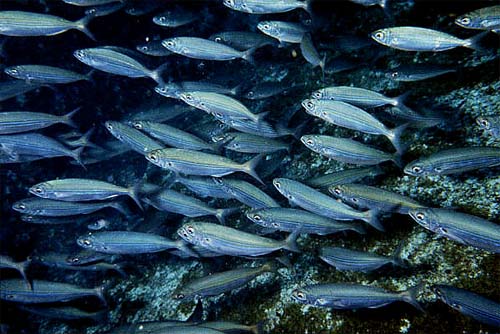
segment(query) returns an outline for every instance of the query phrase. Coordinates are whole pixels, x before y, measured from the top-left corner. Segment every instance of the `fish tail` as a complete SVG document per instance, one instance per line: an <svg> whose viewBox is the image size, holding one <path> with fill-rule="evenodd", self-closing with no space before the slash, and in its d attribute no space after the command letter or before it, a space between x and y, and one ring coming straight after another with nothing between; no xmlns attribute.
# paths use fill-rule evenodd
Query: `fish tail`
<svg viewBox="0 0 500 334"><path fill-rule="evenodd" d="M386 232L384 227L380 222L378 218L379 212L379 211L375 209L371 209L365 212L366 215L364 221L376 229L382 232Z"/></svg>
<svg viewBox="0 0 500 334"><path fill-rule="evenodd" d="M410 304L416 308L418 310L422 312L425 312L423 308L421 306L417 301L417 297L419 293L423 290L425 284L421 283L417 285L412 287L407 290L400 293L400 295L402 298L402 300Z"/></svg>
<svg viewBox="0 0 500 334"><path fill-rule="evenodd" d="M477 51L485 53L486 51L479 43L479 42L483 37L487 35L489 31L484 31L470 38L464 40L464 42L463 46Z"/></svg>
<svg viewBox="0 0 500 334"><path fill-rule="evenodd" d="M398 153L401 154L405 151L407 147L401 143L401 139L402 133L406 130L410 123L406 123L392 129L388 138L391 142L395 148Z"/></svg>
<svg viewBox="0 0 500 334"><path fill-rule="evenodd" d="M77 127L75 123L73 122L72 118L75 114L81 110L81 107L78 107L66 114L62 116L62 117L64 121L63 123L75 128Z"/></svg>
<svg viewBox="0 0 500 334"><path fill-rule="evenodd" d="M251 176L255 179L260 183L264 185L264 183L258 175L256 171L256 168L260 162L266 155L267 154L260 154L245 163L240 166L242 166L241 170Z"/></svg>
<svg viewBox="0 0 500 334"><path fill-rule="evenodd" d="M404 243L402 240L398 245L392 256L393 261L392 259L394 265L401 267L407 267L407 265L405 261L402 257L402 251L404 247Z"/></svg>
<svg viewBox="0 0 500 334"><path fill-rule="evenodd" d="M83 144L80 146L85 147L92 147L96 148L98 146L90 142L90 138L93 134L95 130L95 128L92 128L90 129L78 139L78 142L80 142Z"/></svg>
<svg viewBox="0 0 500 334"><path fill-rule="evenodd" d="M183 240L178 240L176 243L176 247L179 251L183 252L188 255L192 257L199 258L200 256L193 250L189 248L187 243Z"/></svg>
<svg viewBox="0 0 500 334"><path fill-rule="evenodd" d="M142 211L144 211L144 209L141 203L140 197L139 196L143 183L144 182L140 181L132 187L128 189L128 194L134 201L141 210Z"/></svg>
<svg viewBox="0 0 500 334"><path fill-rule="evenodd" d="M20 263L16 264L17 269L23 278L27 285L32 291L33 289L32 282L27 276L26 270L28 269L31 263L31 259L29 259Z"/></svg>
<svg viewBox="0 0 500 334"><path fill-rule="evenodd" d="M391 159L400 169L403 169L404 167L404 162L403 162L401 154L398 152L396 152Z"/></svg>
<svg viewBox="0 0 500 334"><path fill-rule="evenodd" d="M302 229L302 225L301 225L292 233L284 240L284 244L283 248L291 251L294 252L300 253L301 251L298 246L297 243L297 239Z"/></svg>
<svg viewBox="0 0 500 334"><path fill-rule="evenodd" d="M412 92L412 90L410 90L406 92L394 98L393 97L392 105L401 109L406 110L406 108L408 108L411 112L411 109L407 107L406 107L404 103L405 101Z"/></svg>
<svg viewBox="0 0 500 334"><path fill-rule="evenodd" d="M153 71L151 73L151 78L156 81L159 85L164 85L165 83L162 77L163 72L167 69L170 64L169 62L165 62Z"/></svg>
<svg viewBox="0 0 500 334"><path fill-rule="evenodd" d="M79 164L86 170L86 167L81 159L81 154L85 148L85 146L82 146L75 149L76 150L71 151L72 156L78 163Z"/></svg>
<svg viewBox="0 0 500 334"><path fill-rule="evenodd" d="M250 327L250 331L254 334L260 334L264 333L263 328L264 323L263 321L259 321L258 323Z"/></svg>
<svg viewBox="0 0 500 334"><path fill-rule="evenodd" d="M96 287L94 290L96 294L96 298L97 297L102 301L104 305L107 305L107 302L104 295L105 289L107 288L107 284L103 284L103 285Z"/></svg>
<svg viewBox="0 0 500 334"><path fill-rule="evenodd" d="M253 47L249 49L242 52L241 54L241 58L245 60L250 63L250 64L255 65L255 61L253 57L253 55L257 47Z"/></svg>
<svg viewBox="0 0 500 334"><path fill-rule="evenodd" d="M75 22L75 29L76 29L82 32L88 36L88 37L94 41L96 41L96 40L92 33L88 30L87 26L90 21L96 17L97 16L92 15L88 15Z"/></svg>
<svg viewBox="0 0 500 334"><path fill-rule="evenodd" d="M217 218L220 223L224 225L225 223L226 218L232 214L239 211L239 208L226 208L222 209L217 209L215 213L215 217Z"/></svg>

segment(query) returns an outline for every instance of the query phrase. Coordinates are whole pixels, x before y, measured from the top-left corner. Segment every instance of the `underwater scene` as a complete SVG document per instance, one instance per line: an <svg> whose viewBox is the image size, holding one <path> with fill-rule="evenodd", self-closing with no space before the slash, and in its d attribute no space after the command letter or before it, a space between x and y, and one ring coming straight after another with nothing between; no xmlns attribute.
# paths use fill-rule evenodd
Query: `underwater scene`
<svg viewBox="0 0 500 334"><path fill-rule="evenodd" d="M500 333L500 1L475 0L0 0L0 334L209 334Z"/></svg>

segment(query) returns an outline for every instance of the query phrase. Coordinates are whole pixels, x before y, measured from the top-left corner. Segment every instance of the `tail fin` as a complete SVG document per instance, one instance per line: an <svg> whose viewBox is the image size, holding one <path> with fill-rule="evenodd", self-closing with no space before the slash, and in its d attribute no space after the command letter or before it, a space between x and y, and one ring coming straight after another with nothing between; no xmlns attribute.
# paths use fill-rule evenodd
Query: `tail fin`
<svg viewBox="0 0 500 334"><path fill-rule="evenodd" d="M128 189L128 194L134 201L143 212L144 210L144 209L141 203L141 201L139 197L139 195L142 189L143 182L141 181L140 181L132 187Z"/></svg>
<svg viewBox="0 0 500 334"><path fill-rule="evenodd" d="M16 267L20 274L21 274L23 278L26 282L28 286L31 290L33 289L31 280L29 280L27 276L26 271L31 263L31 259L28 259L24 261L19 263L16 263Z"/></svg>
<svg viewBox="0 0 500 334"><path fill-rule="evenodd" d="M263 321L259 321L258 323L254 325L249 328L251 332L251 333L256 334L260 334L264 333L263 328L264 323Z"/></svg>
<svg viewBox="0 0 500 334"><path fill-rule="evenodd" d="M412 92L412 90L410 90L392 99L392 103L391 104L396 107L403 108L407 108L404 104L404 102L407 98Z"/></svg>
<svg viewBox="0 0 500 334"><path fill-rule="evenodd" d="M401 142L401 136L404 131L405 131L409 124L410 123L405 123L391 130L389 135L388 138L391 142L399 154L402 154L406 148Z"/></svg>
<svg viewBox="0 0 500 334"><path fill-rule="evenodd" d="M291 251L294 252L300 253L301 251L298 246L296 242L297 239L302 229L302 225L301 225L292 233L284 240L284 244L283 248Z"/></svg>
<svg viewBox="0 0 500 334"><path fill-rule="evenodd" d="M88 37L94 41L96 41L96 40L92 33L88 30L87 26L90 21L96 17L95 15L88 15L75 22L75 26L74 28L85 33Z"/></svg>
<svg viewBox="0 0 500 334"><path fill-rule="evenodd" d="M83 147L79 147L72 151L71 152L71 157L74 159L86 170L86 167L81 159L81 154L82 152L85 148L85 146L81 146Z"/></svg>
<svg viewBox="0 0 500 334"><path fill-rule="evenodd" d="M161 65L153 71L151 71L150 76L153 80L154 80L160 85L164 85L165 83L162 78L161 76L162 74L167 68L170 64L170 62L165 62L165 63Z"/></svg>
<svg viewBox="0 0 500 334"><path fill-rule="evenodd" d="M246 173L254 178L260 183L263 185L265 184L258 175L255 169L260 162L266 155L267 154L260 154L245 163L241 165L241 171Z"/></svg>
<svg viewBox="0 0 500 334"><path fill-rule="evenodd" d="M463 46L477 51L484 52L485 52L485 49L481 46L479 45L479 41L486 35L487 35L489 31L484 31L468 39L464 40L464 42Z"/></svg>
<svg viewBox="0 0 500 334"><path fill-rule="evenodd" d="M75 114L81 110L81 107L78 107L66 114L61 117L63 121L63 123L68 125L74 128L77 128L76 124L73 122L72 118Z"/></svg>
<svg viewBox="0 0 500 334"><path fill-rule="evenodd" d="M385 232L385 229L378 219L379 211L375 209L370 209L372 210L365 211L365 217L363 220L370 225L376 229L382 232Z"/></svg>
<svg viewBox="0 0 500 334"><path fill-rule="evenodd" d="M398 245L392 256L392 261L393 265L401 267L406 267L408 266L405 260L403 258L402 260L401 253L402 251L404 246L404 242L402 240Z"/></svg>
<svg viewBox="0 0 500 334"><path fill-rule="evenodd" d="M423 289L424 285L425 284L421 283L417 285L412 287L405 291L400 292L400 296L402 297L402 300L410 304L416 308L418 310L422 312L425 312L421 305L417 302L416 298L420 291Z"/></svg>
<svg viewBox="0 0 500 334"><path fill-rule="evenodd" d="M107 287L107 285L105 284L100 286L99 286L94 289L96 297L97 297L102 301L104 305L107 305L107 302L104 295L104 292Z"/></svg>
<svg viewBox="0 0 500 334"><path fill-rule="evenodd" d="M253 47L249 49L242 52L241 54L241 58L249 62L250 64L255 65L255 60L254 62L253 54L258 47Z"/></svg>
<svg viewBox="0 0 500 334"><path fill-rule="evenodd" d="M220 223L224 225L225 223L225 219L232 214L239 211L241 209L239 208L225 208L223 209L217 209L215 212L215 216L219 221Z"/></svg>
<svg viewBox="0 0 500 334"><path fill-rule="evenodd" d="M177 241L176 242L176 248L182 252L183 252L188 255L193 257L198 258L200 257L195 251L189 248L187 243L183 240L179 240Z"/></svg>
<svg viewBox="0 0 500 334"><path fill-rule="evenodd" d="M392 157L390 160L394 162L400 169L403 169L404 167L404 163L402 159L402 156L398 153L400 152L396 152Z"/></svg>

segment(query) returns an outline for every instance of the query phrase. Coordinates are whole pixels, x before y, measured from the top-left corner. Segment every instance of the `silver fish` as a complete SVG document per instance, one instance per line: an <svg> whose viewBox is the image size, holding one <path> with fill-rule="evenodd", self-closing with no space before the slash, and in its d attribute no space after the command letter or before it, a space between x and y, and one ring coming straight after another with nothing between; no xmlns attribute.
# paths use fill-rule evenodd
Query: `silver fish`
<svg viewBox="0 0 500 334"><path fill-rule="evenodd" d="M39 88L42 85L38 83L32 83L21 80L10 80L8 81L0 82L0 102L4 101L17 96L31 91Z"/></svg>
<svg viewBox="0 0 500 334"><path fill-rule="evenodd" d="M77 127L71 118L80 110L80 107L64 115L60 116L44 113L20 111L12 111L0 112L0 134L8 134L24 132L41 129L59 123L68 125L72 127Z"/></svg>
<svg viewBox="0 0 500 334"><path fill-rule="evenodd" d="M500 327L500 304L492 300L486 298L482 296L466 290L447 285L436 285L432 289L440 300L461 313L465 315L473 318L480 322L497 328Z"/></svg>
<svg viewBox="0 0 500 334"><path fill-rule="evenodd" d="M361 180L365 178L372 178L379 175L383 173L382 169L377 166L370 166L368 167L352 168L338 171L327 174L322 175L308 179L305 183L312 187L317 188L326 188L340 184L353 183L357 181Z"/></svg>
<svg viewBox="0 0 500 334"><path fill-rule="evenodd" d="M88 312L75 307L69 306L33 306L19 305L18 307L22 310L42 317L47 318L67 320L72 320L91 319L96 322L98 322L106 318L107 311L103 310L94 312Z"/></svg>
<svg viewBox="0 0 500 334"><path fill-rule="evenodd" d="M66 178L42 182L30 187L29 192L34 195L42 198L72 202L102 200L112 199L123 195L128 196L134 200L138 206L142 209L138 193L141 189L137 186L126 188L122 187L103 181L90 179Z"/></svg>
<svg viewBox="0 0 500 334"><path fill-rule="evenodd" d="M153 22L158 25L164 27L175 28L189 24L196 21L201 17L200 13L196 12L189 11L181 7L175 7L175 8L163 12L153 17Z"/></svg>
<svg viewBox="0 0 500 334"><path fill-rule="evenodd" d="M104 287L97 287L93 289L89 289L65 283L37 280L32 280L32 289L26 286L25 282L23 280L15 279L10 279L6 280L0 280L0 299L27 304L44 303L63 302L90 296L94 296L100 299L106 305L106 301L103 294L104 290Z"/></svg>
<svg viewBox="0 0 500 334"><path fill-rule="evenodd" d="M287 90L291 87L280 82L266 81L268 82L259 82L254 86L245 92L243 96L244 98L252 100L260 100L275 96L280 95L287 92Z"/></svg>
<svg viewBox="0 0 500 334"><path fill-rule="evenodd" d="M386 77L395 81L408 82L414 82L428 79L437 77L445 74L452 73L456 72L456 69L440 66L435 66L428 64L414 64L410 65L405 65L399 66L388 71L385 74Z"/></svg>
<svg viewBox="0 0 500 334"><path fill-rule="evenodd" d="M496 253L500 253L500 225L493 223L481 218L471 215L457 212L452 210L432 208L418 208L409 210L409 214L418 224L431 231L438 234L460 243Z"/></svg>
<svg viewBox="0 0 500 334"><path fill-rule="evenodd" d="M51 66L39 65L18 65L5 68L3 72L17 79L25 80L29 82L44 84L64 84L84 80L90 80L90 75L84 75L68 70L61 68Z"/></svg>
<svg viewBox="0 0 500 334"><path fill-rule="evenodd" d="M88 6L97 6L109 4L115 2L121 2L124 0L61 0L65 3L77 6L87 7Z"/></svg>
<svg viewBox="0 0 500 334"><path fill-rule="evenodd" d="M51 224L49 225L56 224L82 224L96 219L96 217L101 217L98 215L91 215L93 214L85 215L69 216L55 217L51 217L41 216L29 214L24 214L20 217L23 222L35 224Z"/></svg>
<svg viewBox="0 0 500 334"><path fill-rule="evenodd" d="M284 249L295 252L300 252L297 246L296 241L299 230L289 235L285 240L279 241L259 236L229 227L215 224L200 222L185 223L177 232L180 237L192 244L197 245L218 253L234 256L251 256L253 257L267 254L282 249Z"/></svg>
<svg viewBox="0 0 500 334"><path fill-rule="evenodd" d="M218 185L213 182L212 178L208 177L202 177L192 176L186 177L179 175L175 175L174 182L180 183L190 190L196 194L201 197L209 197L225 199L229 199L234 197L225 191Z"/></svg>
<svg viewBox="0 0 500 334"><path fill-rule="evenodd" d="M424 207L423 205L412 199L394 192L379 188L360 184L342 184L338 185L335 185L328 188L329 192L334 196L341 199L350 205L366 209L371 209L373 208L383 212L395 212L403 214L408 214L409 209L414 209Z"/></svg>
<svg viewBox="0 0 500 334"><path fill-rule="evenodd" d="M442 175L460 173L473 170L492 167L500 165L500 148L492 147L468 147L464 148L459 148L443 150L426 157L418 159L408 164L404 167L404 172L409 175L415 176L438 175Z"/></svg>
<svg viewBox="0 0 500 334"><path fill-rule="evenodd" d="M200 92L209 92L227 95L236 95L239 89L239 85L235 87L231 88L224 87L224 86L208 82L200 81L184 81L180 82L172 82L161 85L155 87L155 92L163 96L171 98L180 99L180 95L183 93L191 92L195 91Z"/></svg>
<svg viewBox="0 0 500 334"><path fill-rule="evenodd" d="M224 191L232 197L244 204L254 208L279 207L279 204L272 198L264 192L250 183L242 180L237 179L223 178L213 178L213 182Z"/></svg>
<svg viewBox="0 0 500 334"><path fill-rule="evenodd" d="M24 214L37 215L51 217L58 217L85 214L89 214L108 207L112 207L127 216L129 211L119 202L82 203L78 202L65 202L39 198L28 198L26 199L17 201L11 206L14 210Z"/></svg>
<svg viewBox="0 0 500 334"><path fill-rule="evenodd" d="M281 42L295 43L300 44L304 36L307 32L307 29L301 25L296 23L280 21L262 21L258 23L257 27L261 32L276 39Z"/></svg>
<svg viewBox="0 0 500 334"><path fill-rule="evenodd" d="M172 147L193 150L202 150L215 151L215 147L192 134L169 125L146 121L134 121L133 124L134 128L145 132L154 138L159 140L167 145Z"/></svg>
<svg viewBox="0 0 500 334"><path fill-rule="evenodd" d="M382 307L397 301L407 302L419 310L423 311L421 307L416 300L417 295L421 289L421 286L416 286L401 292L392 292L378 287L359 284L331 283L333 284L319 284L306 286L302 288L297 289L292 292L292 299L299 303L322 307L329 307L335 309L346 309L375 308Z"/></svg>
<svg viewBox="0 0 500 334"><path fill-rule="evenodd" d="M477 35L468 39L461 39L443 32L438 31L426 28L409 26L396 27L381 29L375 31L371 33L372 39L381 44L396 49L406 51L428 51L433 52L444 51L460 47L473 48L478 48L477 43L478 39L482 38L483 34Z"/></svg>
<svg viewBox="0 0 500 334"><path fill-rule="evenodd" d="M164 148L164 146L160 144L140 131L134 128L122 123L114 121L106 121L104 125L109 132L116 138L128 146L135 151L139 153L144 154L155 150L159 150Z"/></svg>
<svg viewBox="0 0 500 334"><path fill-rule="evenodd" d="M75 29L81 31L94 40L94 37L86 27L90 20L94 18L93 16L86 16L77 21L70 21L56 16L45 14L21 11L0 11L0 35L15 36L50 36L59 34L69 30Z"/></svg>
<svg viewBox="0 0 500 334"><path fill-rule="evenodd" d="M345 102L332 100L325 100L307 99L302 102L302 106L305 108L307 113L320 118L328 122L339 126L369 134L382 135L389 139L398 152L402 152L403 148L401 142L401 138L402 132L406 129L407 125L405 124L394 129L390 129L372 115L360 108Z"/></svg>
<svg viewBox="0 0 500 334"><path fill-rule="evenodd" d="M362 5L366 7L375 6L377 5L384 9L386 9L388 0L349 0L349 1L357 4Z"/></svg>
<svg viewBox="0 0 500 334"><path fill-rule="evenodd" d="M271 153L282 150L290 151L291 145L281 141L252 134L235 132L229 132L220 136L212 138L213 141L221 145L226 149L238 152L247 153Z"/></svg>
<svg viewBox="0 0 500 334"><path fill-rule="evenodd" d="M101 5L88 6L85 10L85 15L90 16L97 17L106 16L114 13L120 10L125 7L125 3L120 0L116 1Z"/></svg>
<svg viewBox="0 0 500 334"><path fill-rule="evenodd" d="M158 57L163 57L168 56L172 54L172 52L163 47L162 42L161 40L154 40L146 42L145 44L140 44L136 46L136 50L147 55Z"/></svg>
<svg viewBox="0 0 500 334"><path fill-rule="evenodd" d="M124 52L125 50L118 49L111 47L98 47L94 48L80 49L73 52L73 55L80 61L85 64L94 68L108 73L125 76L133 78L139 78L148 77L160 84L162 84L161 72L164 70L164 65L160 65L157 69L153 70L148 69L138 61Z"/></svg>
<svg viewBox="0 0 500 334"><path fill-rule="evenodd" d="M361 225L354 223L347 223L334 220L302 210L286 208L266 208L251 211L246 214L247 218L253 222L263 227L275 230L292 232L300 228L300 233L309 234L326 235L351 230L361 234L367 233Z"/></svg>
<svg viewBox="0 0 500 334"><path fill-rule="evenodd" d="M389 264L402 267L407 266L400 256L400 248L397 249L392 257L383 256L373 253L358 251L340 247L330 247L326 246L321 248L319 257L324 261L338 270L343 271L343 270L352 271L368 272L376 270Z"/></svg>
<svg viewBox="0 0 500 334"><path fill-rule="evenodd" d="M322 58L320 56L314 45L310 34L304 34L304 35L300 44L300 48L303 56L314 68L319 66L323 73L325 66L326 56Z"/></svg>
<svg viewBox="0 0 500 334"><path fill-rule="evenodd" d="M274 271L276 267L271 263L267 263L259 267L235 269L211 274L191 281L181 286L173 295L174 299L183 300L200 297L201 298L220 295L220 294L234 290L244 285L264 273Z"/></svg>
<svg viewBox="0 0 500 334"><path fill-rule="evenodd" d="M234 48L240 51L244 51L250 49L254 49L262 47L266 45L271 45L275 44L274 39L262 34L246 31L226 31L211 35L208 39L215 41L215 42L224 44Z"/></svg>
<svg viewBox="0 0 500 334"><path fill-rule="evenodd" d="M339 202L332 198L322 193L299 182L290 179L280 178L273 179L273 184L278 191L292 203L299 206L304 209L319 215L338 220L354 220L358 219L366 222L378 230L383 231L383 226L378 222L376 210L370 210L362 212L358 211L351 207Z"/></svg>
<svg viewBox="0 0 500 334"><path fill-rule="evenodd" d="M272 1L262 0L223 0L223 5L234 10L247 13L254 14L263 14L282 13L292 11L292 10L301 8L309 12L309 0L305 1L297 0L276 0Z"/></svg>
<svg viewBox="0 0 500 334"><path fill-rule="evenodd" d="M33 256L34 263L44 266L49 267L65 270L82 271L101 272L114 271L118 273L124 277L126 277L126 274L121 267L117 264L113 264L99 261L99 262L89 264L81 265L73 265L66 262L67 255L53 252L38 255Z"/></svg>
<svg viewBox="0 0 500 334"><path fill-rule="evenodd" d="M260 118L258 122L248 119L244 118L237 118L229 116L226 116L215 114L214 115L217 120L235 130L245 133L262 136L262 137L273 138L290 135L295 135L295 129L285 129L275 128L268 122L262 119L268 114L266 113L262 113L257 115L258 118Z"/></svg>
<svg viewBox="0 0 500 334"><path fill-rule="evenodd" d="M195 37L176 37L168 39L162 41L162 45L170 51L190 58L206 60L226 61L240 58L253 63L252 54L255 49L251 49L244 51L240 51L228 46L206 39Z"/></svg>
<svg viewBox="0 0 500 334"><path fill-rule="evenodd" d="M236 172L243 172L253 177L258 181L263 184L263 182L255 171L256 166L260 161L263 156L260 155L242 164L237 163L225 157L202 152L180 149L164 149L160 150L154 150L146 154L146 159L159 167L171 170L175 172L188 175L211 176L221 177Z"/></svg>
<svg viewBox="0 0 500 334"><path fill-rule="evenodd" d="M374 165L391 160L400 166L400 158L398 154L393 154L387 153L353 140L346 138L334 137L319 135L306 135L301 137L301 141L306 147L315 152L332 159L347 163L358 165Z"/></svg>
<svg viewBox="0 0 500 334"><path fill-rule="evenodd" d="M234 208L219 209L213 208L204 202L198 199L170 189L166 189L162 191L146 198L145 202L152 205L156 208L160 210L176 213L189 217L201 217L211 215L215 216L221 223L224 223L226 217L234 213L240 209Z"/></svg>
<svg viewBox="0 0 500 334"><path fill-rule="evenodd" d="M481 116L476 119L476 123L484 130L488 132L492 137L496 138L500 138L500 116Z"/></svg>
<svg viewBox="0 0 500 334"><path fill-rule="evenodd" d="M500 30L500 5L497 5L478 9L466 14L462 15L455 19L455 23L461 27L469 29L490 30L499 34Z"/></svg>
<svg viewBox="0 0 500 334"><path fill-rule="evenodd" d="M177 249L187 253L192 256L197 257L195 253L188 248L186 243L182 240L173 241L159 235L138 232L124 231L108 231L92 233L82 236L77 239L77 244L86 249L90 249L94 251L109 254L139 254L160 252L171 249Z"/></svg>

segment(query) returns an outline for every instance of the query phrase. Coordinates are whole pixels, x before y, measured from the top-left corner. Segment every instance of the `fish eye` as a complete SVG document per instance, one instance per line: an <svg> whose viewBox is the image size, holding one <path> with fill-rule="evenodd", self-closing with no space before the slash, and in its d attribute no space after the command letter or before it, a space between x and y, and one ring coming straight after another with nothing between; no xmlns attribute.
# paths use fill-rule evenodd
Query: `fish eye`
<svg viewBox="0 0 500 334"><path fill-rule="evenodd" d="M397 72L392 72L391 75L392 78L396 78L399 77L399 72L395 71Z"/></svg>
<svg viewBox="0 0 500 334"><path fill-rule="evenodd" d="M105 125L108 130L113 130L113 127L110 123L106 123Z"/></svg>
<svg viewBox="0 0 500 334"><path fill-rule="evenodd" d="M254 92L253 91L249 91L247 94L248 97L253 97L254 96Z"/></svg>
<svg viewBox="0 0 500 334"><path fill-rule="evenodd" d="M176 44L171 40L169 40L165 42L166 45L170 47L172 47Z"/></svg>
<svg viewBox="0 0 500 334"><path fill-rule="evenodd" d="M278 228L280 226L279 223L275 222L274 222L270 225L273 227Z"/></svg>
<svg viewBox="0 0 500 334"><path fill-rule="evenodd" d="M133 123L134 128L139 129L139 130L143 128L142 124L138 122L134 122L134 125Z"/></svg>
<svg viewBox="0 0 500 334"><path fill-rule="evenodd" d="M312 109L313 109L315 105L312 101L308 101L306 104L307 108Z"/></svg>
<svg viewBox="0 0 500 334"><path fill-rule="evenodd" d="M219 118L222 118L222 114L219 112L215 112L214 115ZM199 104L202 105L204 104Z"/></svg>
<svg viewBox="0 0 500 334"><path fill-rule="evenodd" d="M18 207L20 210L25 210L26 208L27 207L23 204L19 204Z"/></svg>
<svg viewBox="0 0 500 334"><path fill-rule="evenodd" d="M357 203L358 201L358 199L353 197L351 199L352 202Z"/></svg>
<svg viewBox="0 0 500 334"><path fill-rule="evenodd" d="M215 37L214 40L216 42L222 42L222 38L220 37Z"/></svg>
<svg viewBox="0 0 500 334"><path fill-rule="evenodd" d="M417 212L415 215L415 217L418 219L416 220L423 221L425 218L425 214L421 212Z"/></svg>
<svg viewBox="0 0 500 334"><path fill-rule="evenodd" d="M185 297L185 295L181 293L177 294L176 294L174 298L177 299L184 299Z"/></svg>
<svg viewBox="0 0 500 334"><path fill-rule="evenodd" d="M333 190L335 194L340 195L342 194L342 192L340 188L339 187L335 187Z"/></svg>
<svg viewBox="0 0 500 334"><path fill-rule="evenodd" d="M262 24L262 28L265 30L268 30L272 27L268 24L264 24L263 26Z"/></svg>
<svg viewBox="0 0 500 334"><path fill-rule="evenodd" d="M164 16L162 16L158 18L158 21L163 23L164 22L165 22L167 18Z"/></svg>
<svg viewBox="0 0 500 334"><path fill-rule="evenodd" d="M12 294L8 294L7 297L9 299L14 299L14 295Z"/></svg>
<svg viewBox="0 0 500 334"><path fill-rule="evenodd" d="M449 233L447 232L449 231L445 228L441 227L439 229L440 233L445 234Z"/></svg>
<svg viewBox="0 0 500 334"><path fill-rule="evenodd" d="M305 293L304 293L300 291L296 291L295 294L295 295L298 299L305 300Z"/></svg>
<svg viewBox="0 0 500 334"><path fill-rule="evenodd" d="M89 239L85 239L81 242L86 246L90 246L92 243Z"/></svg>
<svg viewBox="0 0 500 334"><path fill-rule="evenodd" d="M38 195L39 194L43 193L43 189L40 187L35 187L34 189L34 193L35 191Z"/></svg>
<svg viewBox="0 0 500 334"><path fill-rule="evenodd" d="M490 128L490 124L488 120L484 118L480 117L476 120L476 121L478 125L479 125L483 128L485 129L489 129Z"/></svg>
<svg viewBox="0 0 500 334"><path fill-rule="evenodd" d="M193 227L192 226L188 226L186 229L186 230L189 234L193 235L195 231Z"/></svg>
<svg viewBox="0 0 500 334"><path fill-rule="evenodd" d="M464 17L460 19L459 18L458 22L463 25L469 25L471 23L471 19L468 17Z"/></svg>
<svg viewBox="0 0 500 334"><path fill-rule="evenodd" d="M435 167L434 170L435 172L440 173L443 171L442 167Z"/></svg>
<svg viewBox="0 0 500 334"><path fill-rule="evenodd" d="M314 142L312 139L307 139L306 142L306 144L311 146L312 144L313 146Z"/></svg>
<svg viewBox="0 0 500 334"><path fill-rule="evenodd" d="M253 214L253 219L256 221L261 221L262 219L262 217L260 215L256 214L254 216Z"/></svg>
<svg viewBox="0 0 500 334"><path fill-rule="evenodd" d="M192 101L194 99L192 95L190 94L185 94L183 95L186 100Z"/></svg>
<svg viewBox="0 0 500 334"><path fill-rule="evenodd" d="M170 161L168 161L167 164L167 166L172 167L173 167L173 163Z"/></svg>
<svg viewBox="0 0 500 334"><path fill-rule="evenodd" d="M413 166L411 170L413 171L411 172L418 174L422 172L422 168L419 166Z"/></svg>
<svg viewBox="0 0 500 334"><path fill-rule="evenodd" d="M6 71L10 74L14 74L15 75L19 74L19 71L17 69L13 68L9 69Z"/></svg>
<svg viewBox="0 0 500 334"><path fill-rule="evenodd" d="M315 92L311 95L315 98L320 99L322 96L322 94L318 91Z"/></svg>
<svg viewBox="0 0 500 334"><path fill-rule="evenodd" d="M385 34L381 31L377 31L379 32L374 33L374 37L379 40L382 40L385 36Z"/></svg>
<svg viewBox="0 0 500 334"><path fill-rule="evenodd" d="M209 238L204 238L204 240L206 243L210 243L211 241L211 239Z"/></svg>
<svg viewBox="0 0 500 334"><path fill-rule="evenodd" d="M157 160L158 162L158 156L156 154L152 153L150 153L149 155L148 153L148 158L151 160L156 162Z"/></svg>
<svg viewBox="0 0 500 334"><path fill-rule="evenodd" d="M67 260L67 262L73 263L77 263L81 261L80 260L78 257L69 257Z"/></svg>
<svg viewBox="0 0 500 334"><path fill-rule="evenodd" d="M281 185L280 182L276 181L275 180L274 184L277 189L281 189Z"/></svg>
<svg viewBox="0 0 500 334"><path fill-rule="evenodd" d="M234 4L234 0L224 0L224 4L231 6L235 5Z"/></svg>

